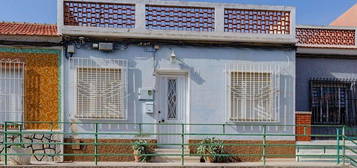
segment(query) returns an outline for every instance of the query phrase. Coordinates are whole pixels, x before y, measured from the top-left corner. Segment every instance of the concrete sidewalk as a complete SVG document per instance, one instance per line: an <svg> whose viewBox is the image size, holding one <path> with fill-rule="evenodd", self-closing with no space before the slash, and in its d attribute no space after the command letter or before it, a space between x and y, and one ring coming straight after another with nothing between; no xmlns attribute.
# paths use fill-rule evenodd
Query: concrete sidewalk
<svg viewBox="0 0 357 168"><path fill-rule="evenodd" d="M144 167L148 168L153 167L153 168L168 167L172 168L176 167L196 167L194 168L201 167L218 167L223 168L227 167L250 168L257 168L261 167L272 168L333 168L350 167L348 166L340 165L336 165L336 163L326 162L304 162L284 161L278 162L272 161L274 162L267 162L265 167L262 162L251 162L229 163L187 163L183 166L179 162L165 163L147 163L125 162L100 162L97 166L92 162L84 162L62 163L34 163L33 165L23 166L6 166L9 167L17 167L17 168L21 167L32 168L39 167L44 168L48 167L52 168L71 167L85 168L86 167L99 167L103 168L112 167L125 167L129 168L140 167ZM6 167L2 165L0 167Z"/></svg>

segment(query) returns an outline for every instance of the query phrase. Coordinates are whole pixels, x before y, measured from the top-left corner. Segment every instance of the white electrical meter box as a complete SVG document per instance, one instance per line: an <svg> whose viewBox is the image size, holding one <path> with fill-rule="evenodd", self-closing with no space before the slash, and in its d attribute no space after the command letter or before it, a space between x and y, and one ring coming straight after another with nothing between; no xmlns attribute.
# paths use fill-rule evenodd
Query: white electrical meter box
<svg viewBox="0 0 357 168"><path fill-rule="evenodd" d="M139 93L138 97L140 101L153 101L154 97L154 91L153 89L149 89L141 88L139 89Z"/></svg>
<svg viewBox="0 0 357 168"><path fill-rule="evenodd" d="M153 114L154 112L154 103L152 102L145 102L143 105L145 106L143 108L145 113L149 114Z"/></svg>

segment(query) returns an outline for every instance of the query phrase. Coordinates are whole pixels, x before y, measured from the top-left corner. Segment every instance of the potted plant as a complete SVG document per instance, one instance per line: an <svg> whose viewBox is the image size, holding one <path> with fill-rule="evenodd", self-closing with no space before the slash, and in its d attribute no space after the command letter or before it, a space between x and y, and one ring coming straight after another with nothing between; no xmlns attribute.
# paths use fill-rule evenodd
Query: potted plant
<svg viewBox="0 0 357 168"><path fill-rule="evenodd" d="M149 148L149 146L146 140L138 140L134 142L132 146L135 161L138 162L145 162L149 161L150 157L144 154L148 154L150 153Z"/></svg>
<svg viewBox="0 0 357 168"><path fill-rule="evenodd" d="M223 158L222 156L217 156L217 154L224 154L224 150L223 141L213 137L214 138L207 138L201 141L198 146L197 150L197 154L201 155L202 158L207 162L220 162L224 159Z"/></svg>
<svg viewBox="0 0 357 168"><path fill-rule="evenodd" d="M19 144L15 145L11 145L8 152L9 154L13 154L14 155L9 155L9 159L13 165L29 165L31 164L32 150L30 148L26 148L24 145L20 145Z"/></svg>

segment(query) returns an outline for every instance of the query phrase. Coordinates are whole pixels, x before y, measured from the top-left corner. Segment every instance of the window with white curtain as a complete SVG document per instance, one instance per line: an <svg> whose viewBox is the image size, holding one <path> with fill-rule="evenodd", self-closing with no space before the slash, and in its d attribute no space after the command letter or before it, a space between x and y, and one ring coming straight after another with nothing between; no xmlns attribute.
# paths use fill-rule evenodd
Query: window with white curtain
<svg viewBox="0 0 357 168"><path fill-rule="evenodd" d="M76 116L77 118L88 119L126 119L125 97L126 79L126 69L120 65L121 60L113 59L77 59L73 58L72 61L76 71L76 110L77 108Z"/></svg>
<svg viewBox="0 0 357 168"><path fill-rule="evenodd" d="M229 90L228 97L229 101L228 106L229 112L229 120L235 122L274 122L278 120L278 107L279 93L278 95L279 83L278 81L279 77L278 72L275 72L274 69L268 68L264 68L264 66L260 66L256 67L252 66L245 69L239 69L243 67L241 67L229 71L228 76L229 80L228 87L229 85L228 92Z"/></svg>
<svg viewBox="0 0 357 168"><path fill-rule="evenodd" d="M23 120L24 106L24 63L18 60L14 59L2 59L0 62L0 124L7 122L20 122Z"/></svg>

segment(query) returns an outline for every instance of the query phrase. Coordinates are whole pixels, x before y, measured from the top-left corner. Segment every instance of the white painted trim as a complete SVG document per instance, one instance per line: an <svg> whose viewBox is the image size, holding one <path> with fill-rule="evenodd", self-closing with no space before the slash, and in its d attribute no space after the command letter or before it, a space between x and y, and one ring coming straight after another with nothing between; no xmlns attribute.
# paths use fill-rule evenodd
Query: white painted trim
<svg viewBox="0 0 357 168"><path fill-rule="evenodd" d="M189 71L186 76L187 91L186 100L187 105L186 108L186 121L184 121L188 124L192 123L191 122L191 115L190 117L191 111L191 81L192 83L191 76L191 72ZM190 125L186 125L186 129L185 131L186 133L190 133L190 129L191 127ZM188 138L185 138L189 140L191 135L187 135L186 137Z"/></svg>
<svg viewBox="0 0 357 168"><path fill-rule="evenodd" d="M156 71L155 69L155 74L160 75L187 75L188 73L189 72L184 70L168 69L157 69Z"/></svg>
<svg viewBox="0 0 357 168"><path fill-rule="evenodd" d="M355 45L351 46L353 45L347 45L349 46L345 45L325 45L309 44L296 44L297 47L315 48L337 48L338 50L338 48L342 49L340 48L345 49L357 49L357 46Z"/></svg>
<svg viewBox="0 0 357 168"><path fill-rule="evenodd" d="M224 31L224 12L225 8L218 6L220 7L215 7L215 21L214 19L215 28L214 32L219 32L223 33ZM217 19L220 18L222 19Z"/></svg>
<svg viewBox="0 0 357 168"><path fill-rule="evenodd" d="M58 34L62 34L62 28L64 24L64 19L63 16L64 18L63 14L64 16L63 3L64 5L63 1L65 0L57 0L57 30Z"/></svg>
<svg viewBox="0 0 357 168"><path fill-rule="evenodd" d="M297 9L293 8L291 9L290 10L290 34L294 37L292 38L296 39L296 26L297 28L296 23L296 10Z"/></svg>
<svg viewBox="0 0 357 168"><path fill-rule="evenodd" d="M308 111L296 111L295 114L312 114L312 112Z"/></svg>
<svg viewBox="0 0 357 168"><path fill-rule="evenodd" d="M146 27L145 22L146 24L145 20L146 22L145 12L146 8L145 10L145 4L141 3L137 3L135 6L135 29L145 29Z"/></svg>
<svg viewBox="0 0 357 168"><path fill-rule="evenodd" d="M296 28L303 28L318 29L330 29L345 30L356 30L356 28L354 27L339 26L323 25L296 25Z"/></svg>
<svg viewBox="0 0 357 168"><path fill-rule="evenodd" d="M140 30L130 29L108 28L89 27L73 26L63 26L62 33L66 35L78 36L101 37L124 38L138 38L155 39L178 40L204 41L215 41L242 42L257 42L277 44L278 43L295 44L297 40L295 39L295 35L291 34L263 34L245 33L223 32L196 32L180 31L176 31L164 30L166 31L158 30Z"/></svg>

